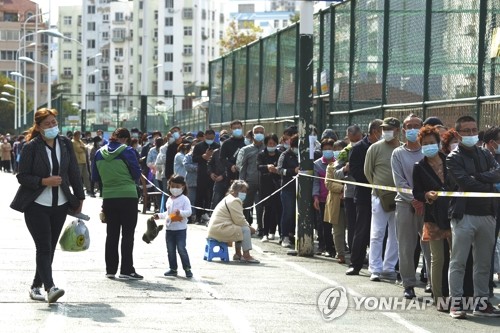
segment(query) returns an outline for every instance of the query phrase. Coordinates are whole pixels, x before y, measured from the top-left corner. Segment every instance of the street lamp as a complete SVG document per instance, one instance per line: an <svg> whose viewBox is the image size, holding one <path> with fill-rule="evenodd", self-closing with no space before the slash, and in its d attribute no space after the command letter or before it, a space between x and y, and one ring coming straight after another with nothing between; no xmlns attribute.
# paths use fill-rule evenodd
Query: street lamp
<svg viewBox="0 0 500 333"><path fill-rule="evenodd" d="M102 53L99 52L93 56L86 58L85 62L82 68L82 80L83 80L81 88L81 109L85 111L86 111L87 107L86 103L87 87L88 80L87 76L87 66L90 59L96 58L102 56ZM94 69L93 73L90 74L92 74L96 73L100 71L99 69Z"/></svg>
<svg viewBox="0 0 500 333"><path fill-rule="evenodd" d="M12 101L7 99L7 98L2 97L1 99L0 97L0 101L8 102L14 104L16 103Z"/></svg>
<svg viewBox="0 0 500 333"><path fill-rule="evenodd" d="M29 63L36 64L43 66L47 68L49 77L48 92L49 97L48 102L48 107L50 110L51 106L51 99L50 78L50 67L40 62L34 61L34 60L30 58L25 56L22 56L17 59L21 61ZM27 99L25 94L24 105L24 121L26 124L26 119ZM34 81L35 91L35 95L38 88L37 85L37 81L36 81L32 79ZM35 100L35 105L34 112L36 112L37 104L36 98ZM21 75L25 78L25 84L26 82L26 78L29 78L25 75ZM19 124L20 126L20 122L19 120ZM50 64L50 59L49 62ZM17 76L19 75L14 75Z"/></svg>

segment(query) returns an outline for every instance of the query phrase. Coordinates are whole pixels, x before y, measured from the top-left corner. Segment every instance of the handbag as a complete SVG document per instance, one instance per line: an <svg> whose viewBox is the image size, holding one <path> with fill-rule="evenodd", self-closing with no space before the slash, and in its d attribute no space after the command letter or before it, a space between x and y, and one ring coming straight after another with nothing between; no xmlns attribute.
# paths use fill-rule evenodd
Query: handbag
<svg viewBox="0 0 500 333"><path fill-rule="evenodd" d="M396 193L396 192L389 191L383 190L377 190L377 195L380 199L380 203L384 211L387 212L395 211L396 205L395 201Z"/></svg>
<svg viewBox="0 0 500 333"><path fill-rule="evenodd" d="M89 231L83 220L79 219L72 221L64 230L62 235L59 241L60 246L63 251L77 252L87 250L90 244L90 240Z"/></svg>

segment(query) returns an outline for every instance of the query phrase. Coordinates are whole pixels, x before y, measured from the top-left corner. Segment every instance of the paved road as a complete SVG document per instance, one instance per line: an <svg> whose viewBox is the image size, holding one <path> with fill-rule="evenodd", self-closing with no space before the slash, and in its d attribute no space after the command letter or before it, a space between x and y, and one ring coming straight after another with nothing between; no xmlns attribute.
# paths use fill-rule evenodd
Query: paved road
<svg viewBox="0 0 500 333"><path fill-rule="evenodd" d="M188 280L183 277L167 278L162 275L167 270L167 259L163 232L153 243L148 245L141 240L148 215L139 214L139 225L136 232L135 267L146 278L142 281L107 280L104 276L104 252L105 226L97 219L102 200L89 198L84 205L84 212L90 215L91 246L87 252L71 253L56 250L54 265L54 277L57 285L67 291L57 304L49 306L45 303L29 300L28 291L33 274L35 254L34 245L24 224L23 215L10 209L9 205L17 188L17 180L10 174L0 173L1 198L0 249L0 332L159 332L369 332L491 332L500 330L500 318L475 318L459 321L437 311L430 305L423 308L422 302L416 302L411 310L400 310L410 304L400 299L399 310L369 311L362 306L358 311L353 297L374 297L368 307L373 306L376 297L401 297L402 288L390 282L370 282L365 269L362 276L350 277L344 275L346 267L330 259L318 257L308 258L287 256L285 251L276 242L264 243L254 240L254 254L263 262L259 265L202 261L207 228L190 225L188 232L188 248L195 278ZM324 289L343 286L349 294L349 305L344 315L331 321L324 321L317 305L317 299ZM500 303L500 290L496 289L494 304ZM426 296L421 285L416 291L418 297Z"/></svg>

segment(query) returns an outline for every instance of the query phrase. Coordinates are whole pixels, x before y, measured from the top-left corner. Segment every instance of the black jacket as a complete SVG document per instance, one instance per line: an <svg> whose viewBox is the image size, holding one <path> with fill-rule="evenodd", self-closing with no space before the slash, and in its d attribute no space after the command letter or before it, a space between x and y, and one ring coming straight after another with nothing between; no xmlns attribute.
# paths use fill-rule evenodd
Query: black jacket
<svg viewBox="0 0 500 333"><path fill-rule="evenodd" d="M39 135L30 141L25 143L23 147L22 154L19 164L19 172L17 176L20 186L10 206L13 209L22 212L40 195L45 188L41 183L42 178L46 178L50 176L51 172L51 165L46 150L45 142ZM60 158L59 175L62 179L61 188L68 200L70 208L75 209L79 207L80 201L85 199L85 194L83 187L82 180L71 141L67 138L59 135L56 139L60 149L61 154ZM72 187L74 194L70 191L70 186Z"/></svg>
<svg viewBox="0 0 500 333"><path fill-rule="evenodd" d="M204 141L196 144L193 150L192 159L193 163L198 163L197 173L198 177L197 179L197 183L208 181L211 182L211 180L208 176L207 165L208 161L203 158L202 156L209 148L213 150L220 148L219 144L214 142L210 146Z"/></svg>
<svg viewBox="0 0 500 333"><path fill-rule="evenodd" d="M272 164L277 167L279 158L281 154L277 149L276 152L273 156L269 155L268 151L265 150L257 154L257 165L259 173L259 191L261 199L269 195L275 191L280 187L280 182L281 178L279 174L269 173L267 165Z"/></svg>
<svg viewBox="0 0 500 333"><path fill-rule="evenodd" d="M451 152L447 157L446 164L452 185L451 191L474 192L482 192L491 193L496 192L494 184L500 183L500 166L496 161L489 151L475 146L470 149L468 149L459 144L459 147ZM461 219L464 214L479 216L496 215L497 199L491 198L469 198L463 197L453 197L451 201L449 214L450 218Z"/></svg>
<svg viewBox="0 0 500 333"><path fill-rule="evenodd" d="M349 158L349 169L350 175L354 178L356 182L369 184L369 183L364 173L364 165L366 157L366 153L368 149L372 143L369 140L367 135L362 140L358 142L352 147L351 152ZM354 196L356 204L357 203L366 205L371 204L371 188L359 186L356 186Z"/></svg>
<svg viewBox="0 0 500 333"><path fill-rule="evenodd" d="M298 174L294 171L299 165L298 156L289 149L280 155L278 162L278 169L281 176L281 187L288 183L291 179ZM295 192L296 188L295 182L292 182L282 189L284 191L291 192Z"/></svg>
<svg viewBox="0 0 500 333"><path fill-rule="evenodd" d="M165 155L165 167L164 178L169 179L173 175L174 171L174 164L175 156L177 153L177 151L179 144L175 141L170 144L167 147Z"/></svg>
<svg viewBox="0 0 500 333"><path fill-rule="evenodd" d="M227 176L225 167L222 163L220 158L220 154L221 148L214 150L213 154L210 160L208 161L207 166L207 173L210 177L210 174L214 173L218 176L223 176L223 178L220 182L229 183Z"/></svg>
<svg viewBox="0 0 500 333"><path fill-rule="evenodd" d="M221 146L220 159L226 169L227 175L229 179L238 179L238 172L232 172L231 167L236 164L236 160L238 153L241 148L245 146L244 139L244 135L239 138L233 136L223 142Z"/></svg>
<svg viewBox="0 0 500 333"><path fill-rule="evenodd" d="M429 191L442 191L449 187L447 180L446 157L443 153L439 153L444 169L444 176L445 182L443 183L428 163L427 159L425 157L414 165L413 174L413 195L415 199L422 202L426 202L425 193ZM442 230L450 229L450 221L448 215L448 210L450 199L450 197L437 196L439 198L431 204L425 203L425 212L424 221L436 223Z"/></svg>

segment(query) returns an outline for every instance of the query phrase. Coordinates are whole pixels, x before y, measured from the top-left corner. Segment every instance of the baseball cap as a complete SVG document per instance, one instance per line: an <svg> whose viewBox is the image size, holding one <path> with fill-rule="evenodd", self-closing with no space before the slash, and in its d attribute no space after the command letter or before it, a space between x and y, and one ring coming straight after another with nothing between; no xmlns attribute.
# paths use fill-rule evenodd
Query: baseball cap
<svg viewBox="0 0 500 333"><path fill-rule="evenodd" d="M387 127L400 128L401 124L399 120L396 118L392 117L388 117L384 119L382 124L381 126L382 128Z"/></svg>

